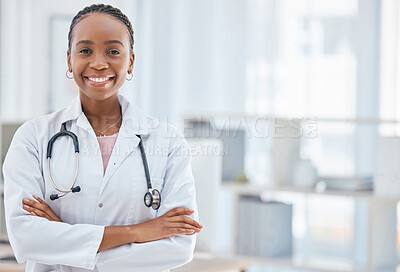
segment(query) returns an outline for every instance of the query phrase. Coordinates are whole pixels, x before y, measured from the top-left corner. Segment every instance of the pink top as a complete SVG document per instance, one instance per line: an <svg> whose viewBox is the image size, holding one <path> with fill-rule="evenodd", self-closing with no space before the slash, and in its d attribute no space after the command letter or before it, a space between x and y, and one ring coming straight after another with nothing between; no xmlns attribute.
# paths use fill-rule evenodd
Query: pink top
<svg viewBox="0 0 400 272"><path fill-rule="evenodd" d="M114 146L118 135L118 131L117 133L109 136L105 136L97 137L99 144L102 156L103 165L103 169L104 169L103 175L105 174L108 163Z"/></svg>

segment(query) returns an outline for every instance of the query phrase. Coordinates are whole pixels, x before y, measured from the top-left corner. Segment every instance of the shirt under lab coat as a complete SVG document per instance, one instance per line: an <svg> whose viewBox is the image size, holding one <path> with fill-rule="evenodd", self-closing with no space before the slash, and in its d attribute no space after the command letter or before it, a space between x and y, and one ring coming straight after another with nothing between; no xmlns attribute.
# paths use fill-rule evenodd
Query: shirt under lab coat
<svg viewBox="0 0 400 272"><path fill-rule="evenodd" d="M27 261L26 271L76 271L120 272L126 271L155 272L165 271L183 265L192 259L196 235L178 235L160 240L141 244L133 243L123 245L97 253L106 226L137 224L158 217L176 207L186 207L196 211L190 218L198 220L195 198L194 180L192 175L188 145L179 131L170 125L147 116L120 94L119 99L123 114L123 121L106 172L103 177L103 167L101 154L96 136L81 108L79 97L67 108L27 122L20 127L14 136L3 166L5 186L5 213L9 239L18 263ZM51 184L47 167L46 149L49 139L59 131L63 122L67 122L67 129L75 133L79 140L79 170L76 185L81 187L81 192L70 194L54 201L50 200L49 195L59 193ZM56 185L66 189L70 187L74 176L75 166L75 154L71 138L61 137L54 143L51 161L51 172ZM143 200L147 189L145 174L136 134L140 134L143 140L150 171L152 186L160 191L162 202L158 211L146 207ZM30 214L22 208L22 198L32 198L32 194L41 197L64 222L53 222Z"/></svg>

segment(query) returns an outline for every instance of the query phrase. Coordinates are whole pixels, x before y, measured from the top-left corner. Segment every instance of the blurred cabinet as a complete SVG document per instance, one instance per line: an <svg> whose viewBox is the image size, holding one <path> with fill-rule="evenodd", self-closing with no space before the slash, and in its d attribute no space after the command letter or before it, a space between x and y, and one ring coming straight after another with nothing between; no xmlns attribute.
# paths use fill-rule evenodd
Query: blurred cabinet
<svg viewBox="0 0 400 272"><path fill-rule="evenodd" d="M317 192L311 189L302 189L286 187L274 188L268 188L264 186L243 185L231 183L223 183L221 189L233 196L232 200L230 204L234 206L230 223L233 229L231 236L231 250L228 254L241 258L245 258L259 264L305 271L324 271L328 272L341 271L395 271L398 261L396 245L397 230L396 229L396 208L400 198L385 198L376 196L372 193L364 192L359 192L349 193L337 191ZM238 243L240 235L240 225L244 223L239 221L240 201L242 197L254 196L266 199L273 198L277 195L286 195L294 195L306 197L311 196L319 196L328 198L337 197L344 197L353 200L357 203L361 203L366 209L361 209L361 214L356 211L354 222L355 242L353 256L348 256L353 258L351 262L332 258L322 257L311 257L294 250L292 256L280 258L264 258L256 257L250 252L246 255L241 248L243 244ZM365 224L358 230L356 224Z"/></svg>

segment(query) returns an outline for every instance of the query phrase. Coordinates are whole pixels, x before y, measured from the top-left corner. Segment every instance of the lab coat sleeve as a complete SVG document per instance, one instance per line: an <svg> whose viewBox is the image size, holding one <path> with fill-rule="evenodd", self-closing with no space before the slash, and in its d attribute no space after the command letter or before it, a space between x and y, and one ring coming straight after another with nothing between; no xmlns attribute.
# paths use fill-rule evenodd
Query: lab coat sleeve
<svg viewBox="0 0 400 272"><path fill-rule="evenodd" d="M49 265L60 264L89 269L94 269L96 262L98 249L103 237L104 227L86 224L79 224L71 225L66 223L50 221L44 218L33 216L23 209L22 198L33 199L32 194L43 198L44 184L39 158L38 146L35 134L35 127L32 121L28 121L19 128L15 134L9 149L3 166L4 180L5 213L8 236L16 258L19 264L28 260Z"/></svg>
<svg viewBox="0 0 400 272"><path fill-rule="evenodd" d="M99 271L111 271L117 264L121 271L159 272L175 268L192 261L196 238L196 234L192 235L178 235L160 240L138 244L132 243L101 252L97 264ZM190 217L198 222L198 213L197 208L194 181L191 168L189 150L188 145L181 134L177 132L179 136L173 138L172 150L169 154L168 158L164 183L164 187L161 193L162 198L161 205L156 216L160 216L173 209L179 207L189 208L195 211Z"/></svg>

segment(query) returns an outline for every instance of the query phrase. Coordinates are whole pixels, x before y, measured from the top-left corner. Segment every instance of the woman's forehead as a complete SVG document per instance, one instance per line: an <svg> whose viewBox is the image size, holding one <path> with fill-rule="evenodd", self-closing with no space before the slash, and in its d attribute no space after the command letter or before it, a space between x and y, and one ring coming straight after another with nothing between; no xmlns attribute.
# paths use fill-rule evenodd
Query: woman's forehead
<svg viewBox="0 0 400 272"><path fill-rule="evenodd" d="M72 35L73 42L75 44L81 40L88 40L94 42L102 42L110 40L118 40L125 43L129 46L129 34L127 28L124 23L113 17L111 15L98 13L92 13L84 18L74 27Z"/></svg>

